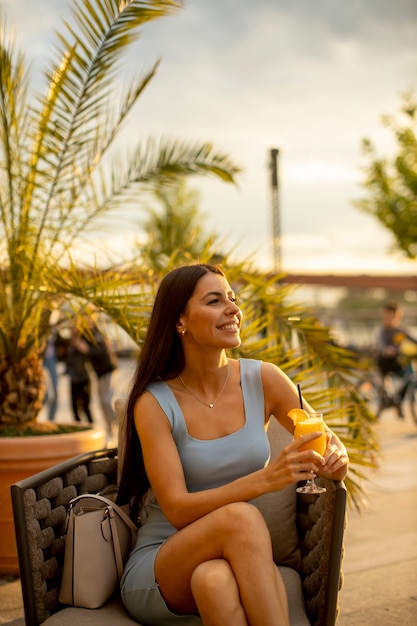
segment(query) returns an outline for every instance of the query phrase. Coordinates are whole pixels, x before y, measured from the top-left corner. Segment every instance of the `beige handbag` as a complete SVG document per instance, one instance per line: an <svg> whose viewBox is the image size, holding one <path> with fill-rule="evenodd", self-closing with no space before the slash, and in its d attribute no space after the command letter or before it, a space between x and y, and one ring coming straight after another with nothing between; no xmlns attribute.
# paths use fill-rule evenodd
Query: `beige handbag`
<svg viewBox="0 0 417 626"><path fill-rule="evenodd" d="M125 512L108 498L100 495L84 494L71 500L68 514L63 573L59 599L64 604L93 609L101 606L117 591L124 567L135 541L137 528Z"/></svg>

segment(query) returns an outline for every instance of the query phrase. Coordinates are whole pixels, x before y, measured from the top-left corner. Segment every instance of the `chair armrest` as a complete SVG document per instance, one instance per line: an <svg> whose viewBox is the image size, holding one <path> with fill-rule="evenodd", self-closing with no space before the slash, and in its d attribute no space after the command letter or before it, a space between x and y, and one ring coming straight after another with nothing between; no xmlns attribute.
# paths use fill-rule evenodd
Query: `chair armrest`
<svg viewBox="0 0 417 626"><path fill-rule="evenodd" d="M341 568L343 553L343 540L345 525L346 501L346 488L343 482L323 480L327 491L319 496L297 494L297 529L302 557L300 574L302 581L307 613L312 626L334 626L338 616L338 594L342 585L342 575Z"/></svg>

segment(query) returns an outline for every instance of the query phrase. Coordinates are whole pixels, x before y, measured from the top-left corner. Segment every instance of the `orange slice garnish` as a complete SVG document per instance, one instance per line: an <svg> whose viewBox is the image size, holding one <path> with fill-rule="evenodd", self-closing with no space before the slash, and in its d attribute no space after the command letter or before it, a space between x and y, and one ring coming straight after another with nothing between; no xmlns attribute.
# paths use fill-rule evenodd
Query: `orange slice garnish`
<svg viewBox="0 0 417 626"><path fill-rule="evenodd" d="M310 417L308 412L306 410L299 408L294 408L294 409L289 410L288 415L296 426L298 422L306 421Z"/></svg>

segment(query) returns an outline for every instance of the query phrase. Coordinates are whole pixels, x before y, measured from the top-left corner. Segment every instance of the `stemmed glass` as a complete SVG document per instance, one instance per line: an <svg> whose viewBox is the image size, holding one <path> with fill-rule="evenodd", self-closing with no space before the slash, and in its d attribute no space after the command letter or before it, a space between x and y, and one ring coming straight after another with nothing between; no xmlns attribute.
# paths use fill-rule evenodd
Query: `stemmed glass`
<svg viewBox="0 0 417 626"><path fill-rule="evenodd" d="M305 450L309 449L317 451L319 454L323 455L326 449L327 441L326 436L326 432L323 420L323 413L311 413L308 419L296 422L294 433L294 438L298 438L302 435L309 434L315 432L322 432L322 436L304 444L299 450ZM296 489L296 492L310 494L319 494L325 492L326 489L316 484L315 479L315 474L312 477L308 479L305 485Z"/></svg>

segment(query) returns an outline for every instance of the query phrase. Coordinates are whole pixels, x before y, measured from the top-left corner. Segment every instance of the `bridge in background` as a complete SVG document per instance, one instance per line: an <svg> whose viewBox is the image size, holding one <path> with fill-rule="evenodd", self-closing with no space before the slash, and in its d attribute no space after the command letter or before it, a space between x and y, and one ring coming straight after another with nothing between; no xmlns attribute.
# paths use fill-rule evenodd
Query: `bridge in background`
<svg viewBox="0 0 417 626"><path fill-rule="evenodd" d="M303 285L312 285L334 287L346 287L356 289L382 288L391 291L403 291L412 290L417 291L417 276L409 275L370 275L328 274L300 274L290 273L284 275L282 282Z"/></svg>

